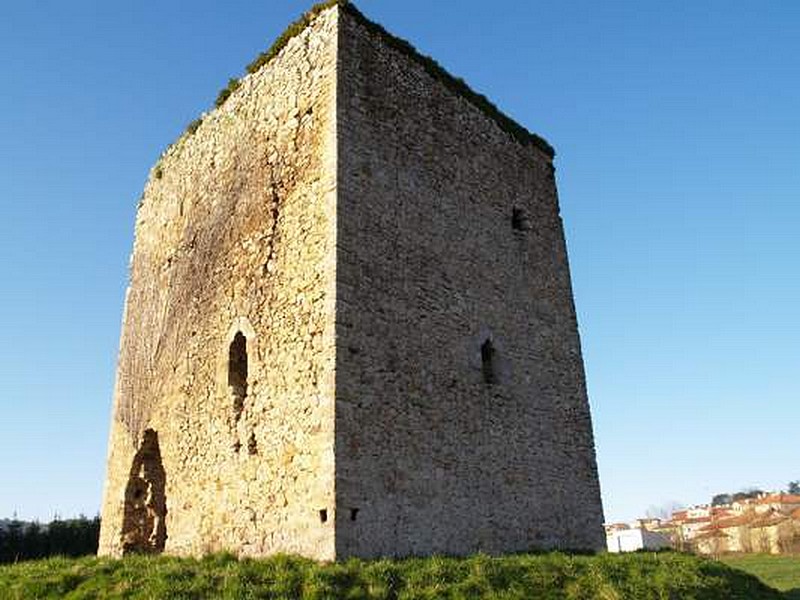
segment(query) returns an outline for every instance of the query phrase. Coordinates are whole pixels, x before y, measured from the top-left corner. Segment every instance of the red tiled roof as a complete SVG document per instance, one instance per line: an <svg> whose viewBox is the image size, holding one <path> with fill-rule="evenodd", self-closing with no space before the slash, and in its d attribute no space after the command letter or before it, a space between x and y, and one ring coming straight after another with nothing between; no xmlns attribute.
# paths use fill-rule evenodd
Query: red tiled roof
<svg viewBox="0 0 800 600"><path fill-rule="evenodd" d="M779 524L790 519L788 516L780 513L772 513L770 514L758 517L751 522L751 528L757 528L770 527Z"/></svg>
<svg viewBox="0 0 800 600"><path fill-rule="evenodd" d="M726 529L735 527L746 526L753 520L754 516L751 513L712 522L701 530L701 531Z"/></svg>
<svg viewBox="0 0 800 600"><path fill-rule="evenodd" d="M754 501L758 504L770 504L774 503L787 504L800 504L800 495L786 494L771 494Z"/></svg>
<svg viewBox="0 0 800 600"><path fill-rule="evenodd" d="M694 538L695 541L707 539L723 538L727 538L730 536L724 532L720 530L705 530L708 528L705 528L699 533Z"/></svg>
<svg viewBox="0 0 800 600"><path fill-rule="evenodd" d="M708 522L712 521L710 516L705 516L707 517L698 517L685 519L682 523L683 524L692 524L699 523Z"/></svg>

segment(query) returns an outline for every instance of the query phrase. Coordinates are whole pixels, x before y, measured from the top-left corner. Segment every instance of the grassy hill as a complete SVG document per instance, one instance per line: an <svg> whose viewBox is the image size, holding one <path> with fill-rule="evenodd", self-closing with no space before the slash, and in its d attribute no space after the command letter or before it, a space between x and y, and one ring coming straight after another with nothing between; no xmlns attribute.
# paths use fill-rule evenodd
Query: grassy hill
<svg viewBox="0 0 800 600"><path fill-rule="evenodd" d="M201 560L137 556L118 561L94 558L74 559L55 558L0 567L0 598L50 598L203 599L207 598L338 599L452 599L489 598L507 600L649 599L670 600L783 600L790 597L767 586L753 576L718 562L672 553L622 555L575 556L553 553L493 558L481 555L465 559L443 558L367 561L353 560L336 564L321 564L298 558L281 556L265 560L240 560L228 555L215 555Z"/></svg>
<svg viewBox="0 0 800 600"><path fill-rule="evenodd" d="M743 570L756 576L769 585L779 590L784 591L786 600L800 600L800 556L781 556L758 554L729 555L721 559L727 565Z"/></svg>

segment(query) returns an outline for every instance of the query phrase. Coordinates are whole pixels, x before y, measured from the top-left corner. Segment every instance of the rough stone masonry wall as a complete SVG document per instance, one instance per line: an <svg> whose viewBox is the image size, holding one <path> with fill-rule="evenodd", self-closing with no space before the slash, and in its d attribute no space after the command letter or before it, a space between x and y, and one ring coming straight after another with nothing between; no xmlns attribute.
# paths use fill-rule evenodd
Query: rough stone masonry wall
<svg viewBox="0 0 800 600"><path fill-rule="evenodd" d="M245 555L289 552L322 558L334 557L333 521L321 523L321 510L334 511L333 451L336 150L335 130L337 9L324 12L309 29L293 39L271 63L247 78L222 107L206 116L198 131L175 144L152 170L137 217L135 243L122 333L102 518L100 554L120 555L127 546L158 544L158 501L150 498L163 488L166 502L166 552L192 555L228 549ZM242 334L234 353L247 349L246 388L243 355L235 359L242 372L229 376L228 365L236 333ZM147 434L160 455L155 450L137 454Z"/></svg>
<svg viewBox="0 0 800 600"><path fill-rule="evenodd" d="M541 151L513 140L483 113L425 73L421 67L344 13L340 20L338 100L337 381L336 432L337 556L359 556L518 551L534 548L603 548L602 514L589 409L565 246L551 162ZM481 348L488 339L492 345L488 374Z"/></svg>

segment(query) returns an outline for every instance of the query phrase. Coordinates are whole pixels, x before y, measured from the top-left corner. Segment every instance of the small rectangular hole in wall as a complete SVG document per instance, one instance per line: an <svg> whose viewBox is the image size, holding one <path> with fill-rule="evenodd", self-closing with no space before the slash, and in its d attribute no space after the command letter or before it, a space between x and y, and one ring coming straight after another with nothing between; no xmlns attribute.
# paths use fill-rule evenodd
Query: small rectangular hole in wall
<svg viewBox="0 0 800 600"><path fill-rule="evenodd" d="M524 210L515 206L512 210L512 228L516 231L524 231L529 228L528 224L528 220Z"/></svg>
<svg viewBox="0 0 800 600"><path fill-rule="evenodd" d="M495 360L496 351L490 339L487 339L481 346L482 371L484 382L488 384L493 384L497 382L497 377Z"/></svg>
<svg viewBox="0 0 800 600"><path fill-rule="evenodd" d="M350 520L352 521L356 521L359 510L358 508L351 508L350 511Z"/></svg>
<svg viewBox="0 0 800 600"><path fill-rule="evenodd" d="M327 509L322 509L319 512L320 523L326 523L328 519Z"/></svg>

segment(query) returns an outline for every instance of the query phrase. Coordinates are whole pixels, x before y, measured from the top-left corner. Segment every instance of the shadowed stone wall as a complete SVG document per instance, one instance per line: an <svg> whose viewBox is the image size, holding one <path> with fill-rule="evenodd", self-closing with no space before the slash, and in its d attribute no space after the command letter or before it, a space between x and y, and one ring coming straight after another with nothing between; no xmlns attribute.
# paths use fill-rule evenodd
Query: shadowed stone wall
<svg viewBox="0 0 800 600"><path fill-rule="evenodd" d="M589 410L566 252L551 161L542 151L515 141L474 105L450 92L420 66L352 18L340 20L338 96L339 179L338 188L336 479L338 513L358 509L356 520L337 519L337 555L421 554L520 551L536 547L603 548L602 513Z"/></svg>

